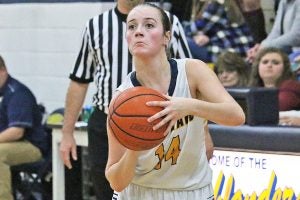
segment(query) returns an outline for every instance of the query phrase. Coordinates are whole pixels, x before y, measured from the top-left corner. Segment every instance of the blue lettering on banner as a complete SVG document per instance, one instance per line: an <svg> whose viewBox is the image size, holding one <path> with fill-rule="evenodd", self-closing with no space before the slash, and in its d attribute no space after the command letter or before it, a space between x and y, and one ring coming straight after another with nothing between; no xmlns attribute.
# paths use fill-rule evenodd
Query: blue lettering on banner
<svg viewBox="0 0 300 200"><path fill-rule="evenodd" d="M239 189L235 190L235 181L234 176L230 175L230 177L228 178L226 186L224 188L225 182L225 178L224 174L221 170L217 179L216 182L214 189L214 195L216 200L300 200L300 193L297 197L293 188L287 187L284 188L284 189L276 187L277 181L277 176L274 171L272 172L270 177L268 187L267 185L265 190L264 188L259 195L254 191L250 194L243 194L242 192L242 188L237 188ZM222 191L224 191L224 193L223 198L221 195ZM256 183L251 183L254 184Z"/></svg>

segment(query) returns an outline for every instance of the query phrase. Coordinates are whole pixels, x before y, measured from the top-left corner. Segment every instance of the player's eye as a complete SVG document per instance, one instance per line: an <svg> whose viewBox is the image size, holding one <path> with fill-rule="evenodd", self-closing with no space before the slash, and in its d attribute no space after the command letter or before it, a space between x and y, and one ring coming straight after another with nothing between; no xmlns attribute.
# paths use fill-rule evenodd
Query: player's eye
<svg viewBox="0 0 300 200"><path fill-rule="evenodd" d="M149 29L154 27L155 26L151 23L148 23L144 26L147 26L145 27Z"/></svg>
<svg viewBox="0 0 300 200"><path fill-rule="evenodd" d="M129 30L134 30L136 26L133 24L129 24L127 28Z"/></svg>

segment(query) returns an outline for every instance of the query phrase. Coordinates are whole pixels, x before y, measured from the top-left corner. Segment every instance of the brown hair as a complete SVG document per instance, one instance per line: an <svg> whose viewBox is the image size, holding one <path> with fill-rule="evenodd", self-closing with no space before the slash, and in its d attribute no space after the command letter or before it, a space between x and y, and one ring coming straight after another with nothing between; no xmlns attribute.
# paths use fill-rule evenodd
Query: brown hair
<svg viewBox="0 0 300 200"><path fill-rule="evenodd" d="M241 56L240 57L237 53L226 51L219 55L217 60L215 64L215 70L216 74L222 73L224 71L236 71L238 74L239 79L237 85L235 85L239 87L246 86L248 82L248 66Z"/></svg>
<svg viewBox="0 0 300 200"><path fill-rule="evenodd" d="M1 55L0 56L0 68L6 68L6 66L4 61Z"/></svg>
<svg viewBox="0 0 300 200"><path fill-rule="evenodd" d="M158 10L160 14L161 20L163 26L164 32L165 33L169 31L171 31L171 24L169 18L164 10L158 6L154 4L148 3L142 3L144 4L139 4L136 6L134 7L147 6L154 8Z"/></svg>
<svg viewBox="0 0 300 200"><path fill-rule="evenodd" d="M260 87L264 87L264 85L263 81L259 75L259 65L262 58L263 57L267 54L272 53L276 53L280 55L283 61L283 65L284 67L283 71L281 75L276 82L276 87L278 87L284 80L291 79L295 79L295 77L292 71L290 66L290 62L288 57L286 53L285 53L281 50L277 48L271 47L267 48L265 48L260 50L257 54L252 66L252 70L250 75L249 86Z"/></svg>

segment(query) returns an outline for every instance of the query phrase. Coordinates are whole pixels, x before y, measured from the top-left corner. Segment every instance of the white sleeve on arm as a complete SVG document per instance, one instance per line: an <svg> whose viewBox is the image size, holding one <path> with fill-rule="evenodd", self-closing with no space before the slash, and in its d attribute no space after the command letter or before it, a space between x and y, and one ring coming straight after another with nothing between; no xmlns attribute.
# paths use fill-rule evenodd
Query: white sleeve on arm
<svg viewBox="0 0 300 200"><path fill-rule="evenodd" d="M90 45L90 42L91 38L89 33L90 31L90 25L91 25L90 21L95 19L90 19L87 23L83 32L82 37L80 48L73 68L70 74L70 77L72 80L84 83L88 83L93 81L93 76L94 68L93 70L94 64L94 52Z"/></svg>

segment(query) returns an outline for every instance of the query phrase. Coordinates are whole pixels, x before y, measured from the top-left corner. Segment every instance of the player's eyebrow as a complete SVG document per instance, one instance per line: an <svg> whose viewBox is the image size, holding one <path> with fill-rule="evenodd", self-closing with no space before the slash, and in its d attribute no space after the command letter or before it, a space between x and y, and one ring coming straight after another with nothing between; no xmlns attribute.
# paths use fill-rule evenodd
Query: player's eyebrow
<svg viewBox="0 0 300 200"><path fill-rule="evenodd" d="M158 21L154 18L150 17L146 17L146 18L143 19L146 20L152 20L156 22ZM129 23L136 20L136 18L132 19L127 22Z"/></svg>

